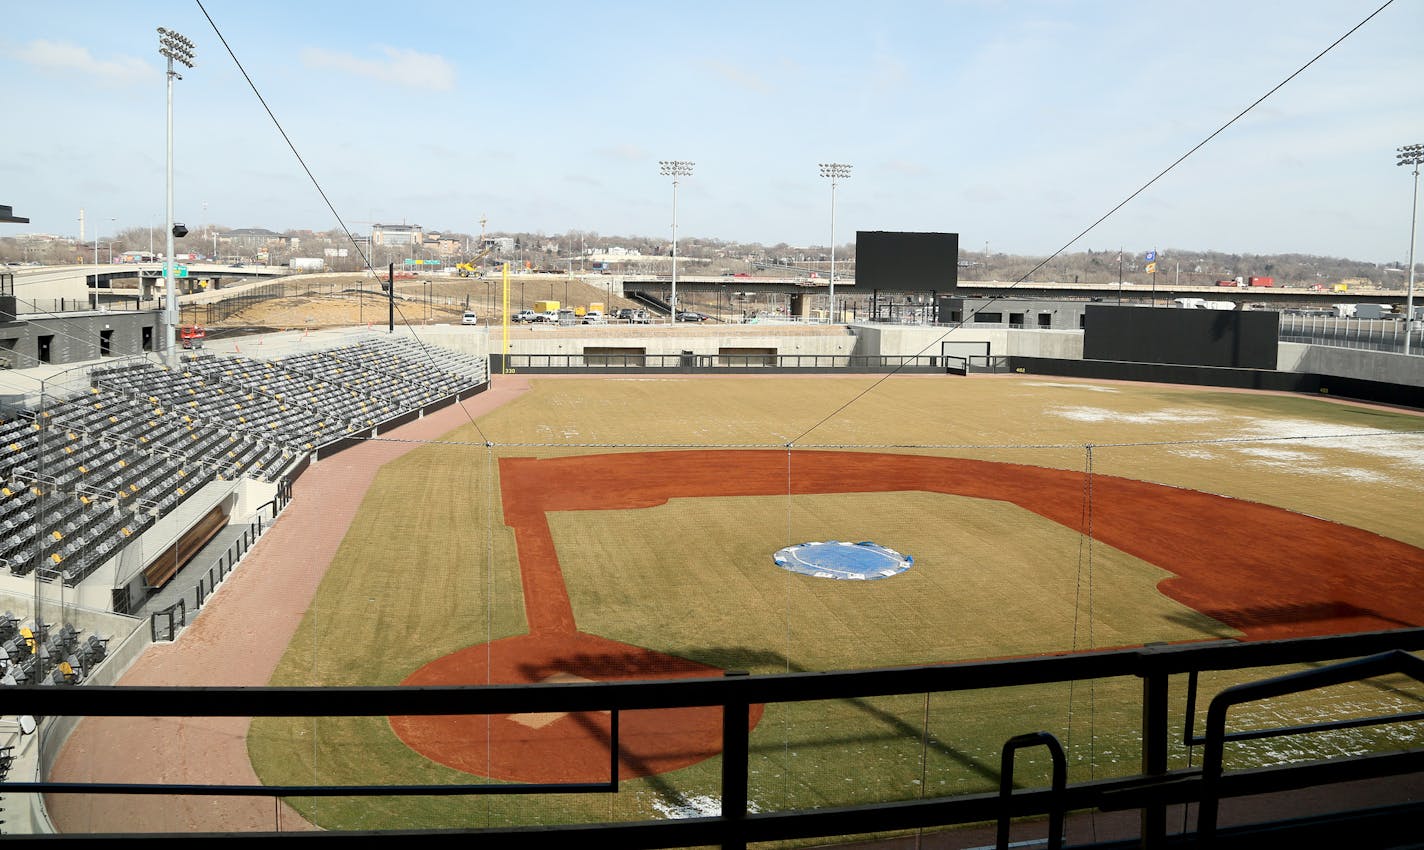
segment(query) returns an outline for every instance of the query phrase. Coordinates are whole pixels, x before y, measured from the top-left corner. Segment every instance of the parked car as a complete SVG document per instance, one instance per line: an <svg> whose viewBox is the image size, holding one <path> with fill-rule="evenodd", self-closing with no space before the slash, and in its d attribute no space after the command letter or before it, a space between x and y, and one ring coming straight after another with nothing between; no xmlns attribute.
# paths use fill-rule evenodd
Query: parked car
<svg viewBox="0 0 1424 850"><path fill-rule="evenodd" d="M645 310L638 308L620 308L615 316L618 320L636 324L647 324L651 321L649 315Z"/></svg>
<svg viewBox="0 0 1424 850"><path fill-rule="evenodd" d="M518 311L513 315L512 320L516 323L532 323L540 320L534 311L527 309L523 309Z"/></svg>
<svg viewBox="0 0 1424 850"><path fill-rule="evenodd" d="M692 311L684 311L678 313L677 321L682 322L704 322L712 318L708 315Z"/></svg>

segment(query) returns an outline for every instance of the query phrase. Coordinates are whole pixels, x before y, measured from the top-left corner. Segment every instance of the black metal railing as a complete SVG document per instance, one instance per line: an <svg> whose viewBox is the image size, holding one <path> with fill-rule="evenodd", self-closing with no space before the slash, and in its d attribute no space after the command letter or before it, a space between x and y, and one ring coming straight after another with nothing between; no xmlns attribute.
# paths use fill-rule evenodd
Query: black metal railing
<svg viewBox="0 0 1424 850"><path fill-rule="evenodd" d="M1342 636L1242 643L1225 641L890 669L671 680L486 686L242 688L98 687L25 689L13 692L10 710L39 716L340 717L471 715L609 711L615 723L609 746L612 765L620 759L616 718L630 710L717 706L722 715L720 814L692 819L419 832L424 840L465 841L477 835L483 846L528 848L530 841L595 842L622 848L714 845L741 848L751 842L808 839L1048 816L1059 822L1064 812L1137 810L1140 814L1139 846L1269 846L1283 838L1332 835L1330 824L1347 823L1352 847L1387 847L1399 829L1417 829L1420 802L1387 810L1375 807L1350 809L1327 820L1312 809L1262 824L1241 822L1227 829L1215 824L1215 801L1353 781L1424 774L1424 747L1225 772L1217 755L1229 735L1224 718L1230 705L1399 671L1421 679L1420 660L1409 654L1424 649L1424 627ZM1069 782L1060 775L1056 738L1029 730L1010 739L1004 762L1020 747L1042 744L1054 752L1054 782L1046 787L810 810L748 811L750 706L938 692L942 693L1131 677L1141 680L1141 768L1134 775ZM176 785L144 783L33 782L6 785L14 793L83 794L102 793L281 797L422 796L504 793L617 793L618 781L570 785ZM1169 722L1168 682L1171 676L1299 664L1328 666L1220 691L1207 713L1206 767L1167 770L1168 746L1178 739ZM1202 803L1199 827L1168 834L1167 807ZM412 832L350 833L352 838L383 841ZM1319 731L1323 724L1301 724L1291 730L1295 735ZM274 840L273 834L252 834L252 841ZM346 834L325 832L306 834L329 838ZM283 834L282 840L314 840Z"/></svg>
<svg viewBox="0 0 1424 850"><path fill-rule="evenodd" d="M1402 318L1378 319L1363 319L1351 317L1280 315L1279 341L1335 347L1392 352L1403 352L1406 323ZM1417 327L1413 333L1411 352L1418 353L1419 333Z"/></svg>

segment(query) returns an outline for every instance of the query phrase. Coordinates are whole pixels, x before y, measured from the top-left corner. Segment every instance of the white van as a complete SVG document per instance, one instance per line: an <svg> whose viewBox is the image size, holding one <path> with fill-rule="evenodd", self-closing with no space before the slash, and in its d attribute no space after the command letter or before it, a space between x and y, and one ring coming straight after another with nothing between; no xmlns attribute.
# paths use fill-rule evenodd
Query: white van
<svg viewBox="0 0 1424 850"><path fill-rule="evenodd" d="M466 310L463 314L461 322L462 325L469 325L473 326L478 324L478 319L477 314L473 311Z"/></svg>

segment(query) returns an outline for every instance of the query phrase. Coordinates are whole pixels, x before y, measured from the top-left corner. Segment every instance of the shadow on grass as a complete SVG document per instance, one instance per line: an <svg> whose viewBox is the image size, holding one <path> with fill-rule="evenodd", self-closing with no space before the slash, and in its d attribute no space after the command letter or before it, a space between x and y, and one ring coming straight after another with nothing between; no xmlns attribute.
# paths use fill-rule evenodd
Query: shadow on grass
<svg viewBox="0 0 1424 850"><path fill-rule="evenodd" d="M723 670L749 670L765 672L810 672L779 652L747 647L727 647L701 647L688 653L691 658L684 659L673 656L650 657L637 653L575 653L521 669L530 681L539 681L554 673L570 673L592 679L615 678L621 679L664 678L669 674L710 673L699 670L703 664ZM922 741L928 749L948 759L978 777L997 782L1000 770L997 763L987 763L929 734L922 724L915 724L862 697L834 701L858 712L882 728L879 732L825 737L797 745L800 750L832 749L912 738ZM620 764L629 774L643 778L662 795L675 798L679 792L643 758L624 749L620 754ZM607 748L611 745L609 730L592 713L577 713L572 716L587 735ZM768 756L782 750L782 744L752 744L751 752ZM665 748L659 755L703 755L700 749L681 752ZM686 664L668 663L685 660Z"/></svg>

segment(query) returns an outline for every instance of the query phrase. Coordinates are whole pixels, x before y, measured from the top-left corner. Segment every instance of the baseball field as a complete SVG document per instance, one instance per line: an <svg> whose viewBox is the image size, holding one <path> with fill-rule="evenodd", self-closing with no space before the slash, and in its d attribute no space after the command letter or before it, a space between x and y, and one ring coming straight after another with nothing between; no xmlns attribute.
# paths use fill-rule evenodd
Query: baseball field
<svg viewBox="0 0 1424 850"><path fill-rule="evenodd" d="M381 466L352 519L329 519L341 542L270 682L277 685L372 685L563 681L823 670L928 663L1220 638L1258 639L1424 625L1424 475L1424 418L1409 413L1306 397L1013 376L952 378L630 376L625 378L532 378L519 396ZM1048 729L1066 742L1074 779L1130 772L1139 765L1137 681L1104 681L974 693L772 705L753 713L751 802L758 810L847 804L993 789L1001 742L1017 733ZM246 740L256 774L267 784L597 781L606 762L606 717L522 715L466 718L254 719ZM716 714L642 712L626 719L619 795L287 800L308 821L326 828L455 827L647 818L709 811L717 785ZM771 555L784 546L820 540L873 541L914 557L911 570L883 580L838 581L779 570ZM1386 711L1421 701L1419 691L1393 682L1273 705L1246 723ZM1394 746L1387 730L1344 730L1309 742L1332 753ZM1235 765L1310 756L1275 744L1237 747ZM1203 676L1207 695L1242 675Z"/></svg>

